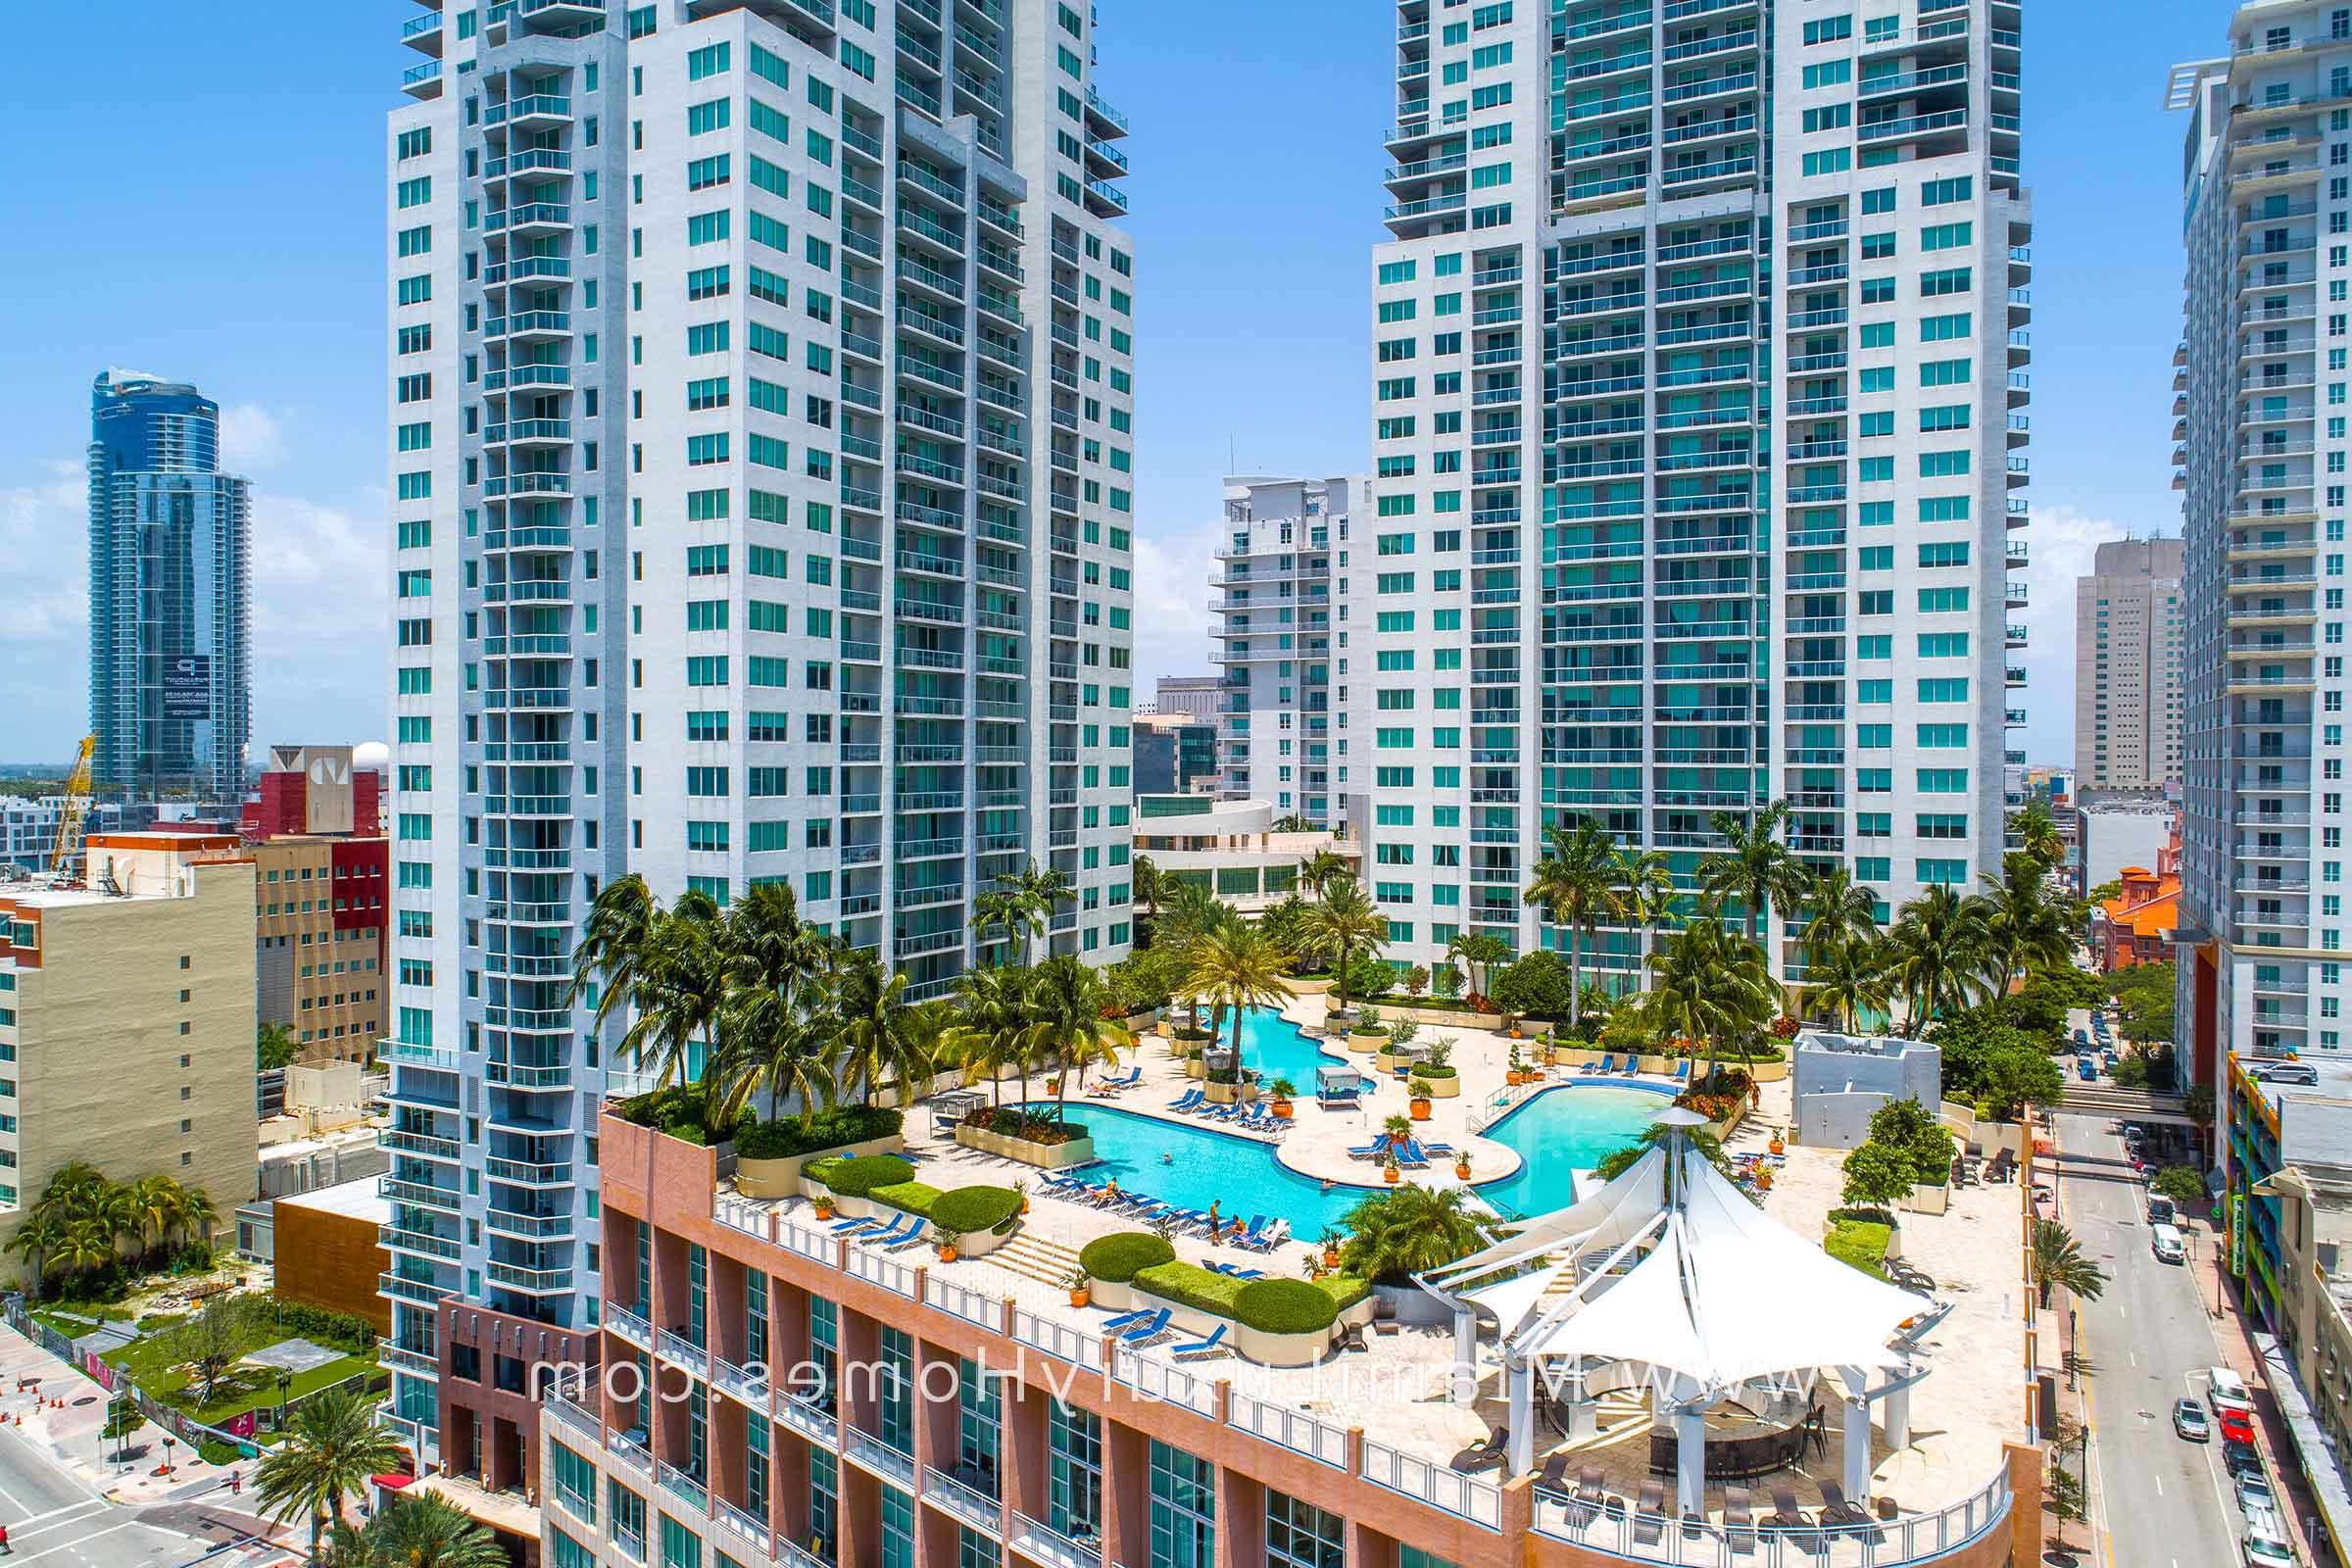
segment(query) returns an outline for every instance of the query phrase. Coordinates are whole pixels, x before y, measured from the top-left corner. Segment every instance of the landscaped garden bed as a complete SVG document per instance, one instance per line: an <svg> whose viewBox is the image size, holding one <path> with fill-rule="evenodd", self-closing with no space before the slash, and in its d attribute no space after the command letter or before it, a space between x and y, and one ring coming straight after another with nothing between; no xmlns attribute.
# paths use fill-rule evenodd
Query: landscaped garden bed
<svg viewBox="0 0 2352 1568"><path fill-rule="evenodd" d="M737 1190L748 1199L785 1198L799 1191L801 1173L808 1160L825 1154L857 1155L899 1152L904 1147L902 1111L863 1105L846 1105L806 1118L789 1118L740 1125L735 1134Z"/></svg>
<svg viewBox="0 0 2352 1568"><path fill-rule="evenodd" d="M914 1180L914 1165L901 1156L886 1154L816 1158L803 1168L803 1180L812 1197L841 1216L852 1219L876 1217L880 1210L913 1214L930 1221L936 1243L953 1237L959 1256L976 1257L992 1251L1014 1232L1023 1203L1023 1193L1011 1188L980 1184L945 1190Z"/></svg>
<svg viewBox="0 0 2352 1568"><path fill-rule="evenodd" d="M1096 1157L1092 1138L1083 1124L1059 1120L1051 1115L1035 1116L1010 1107L983 1107L973 1110L955 1130L957 1145L1044 1169L1057 1169L1091 1162Z"/></svg>

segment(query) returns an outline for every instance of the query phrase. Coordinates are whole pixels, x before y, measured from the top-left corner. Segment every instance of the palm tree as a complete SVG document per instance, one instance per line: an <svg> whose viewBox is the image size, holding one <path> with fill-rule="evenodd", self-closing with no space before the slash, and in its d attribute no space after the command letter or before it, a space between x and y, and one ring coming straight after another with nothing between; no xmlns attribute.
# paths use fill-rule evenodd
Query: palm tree
<svg viewBox="0 0 2352 1568"><path fill-rule="evenodd" d="M2020 851L2040 864L2045 870L2056 866L2066 856L2065 844L2046 802L2036 799L2009 817L2006 825L2009 833L2017 837Z"/></svg>
<svg viewBox="0 0 2352 1568"><path fill-rule="evenodd" d="M30 1295L38 1300L42 1285L51 1271L64 1245L64 1226L59 1220L35 1210L28 1213L6 1244L6 1250L19 1254L25 1260L24 1272Z"/></svg>
<svg viewBox="0 0 2352 1568"><path fill-rule="evenodd" d="M1905 1001L1909 1027L1915 1032L1943 1012L1968 1005L1971 979L1980 973L1985 939L1983 911L1955 894L1948 885L1937 884L1904 906L1892 931L1895 987Z"/></svg>
<svg viewBox="0 0 2352 1568"><path fill-rule="evenodd" d="M1349 1234L1342 1249L1342 1267L1349 1276L1396 1286L1462 1258L1490 1242L1492 1221L1469 1206L1463 1188L1436 1189L1410 1182L1364 1200L1348 1212L1344 1222Z"/></svg>
<svg viewBox="0 0 2352 1568"><path fill-rule="evenodd" d="M178 1201L171 1224L175 1243L185 1245L191 1237L208 1242L220 1224L220 1214L208 1193L202 1188L182 1188L178 1189Z"/></svg>
<svg viewBox="0 0 2352 1568"><path fill-rule="evenodd" d="M1727 841L1728 851L1701 863L1698 869L1702 889L1719 901L1737 898L1742 908L1746 939L1761 946L1761 926L1770 900L1792 902L1803 895L1805 868L1776 834L1787 824L1792 811L1788 802L1781 799L1743 816L1728 809L1714 812L1710 824Z"/></svg>
<svg viewBox="0 0 2352 1568"><path fill-rule="evenodd" d="M1324 847L1317 849L1298 863L1298 881L1319 896L1337 879L1354 877L1355 863L1332 848Z"/></svg>
<svg viewBox="0 0 2352 1568"><path fill-rule="evenodd" d="M141 1251L146 1253L161 1246L167 1233L181 1211L185 1198L177 1182L167 1176L157 1174L140 1178L127 1189L136 1239Z"/></svg>
<svg viewBox="0 0 2352 1568"><path fill-rule="evenodd" d="M1508 942L1492 932L1473 930L1457 933L1448 945L1448 956L1460 958L1469 974L1473 994L1485 995L1487 975L1492 965L1509 961L1512 950Z"/></svg>
<svg viewBox="0 0 2352 1568"><path fill-rule="evenodd" d="M1717 1079L1717 1050L1723 1038L1762 1028L1774 1012L1775 987L1761 949L1733 935L1712 906L1697 918L1661 942L1647 959L1654 979L1648 1015L1669 1038L1684 1037L1705 1046L1709 1084Z"/></svg>
<svg viewBox="0 0 2352 1568"><path fill-rule="evenodd" d="M927 1014L903 1001L908 981L905 971L886 972L873 955L852 949L843 961L825 1022L838 1030L835 1047L841 1057L840 1079L843 1089L861 1088L867 1103L876 1103L887 1083L902 1108L929 1090L936 1074L930 1044L920 1029Z"/></svg>
<svg viewBox="0 0 2352 1568"><path fill-rule="evenodd" d="M795 999L775 990L738 990L729 996L718 1021L719 1048L707 1075L721 1097L716 1106L706 1109L712 1126L730 1127L757 1089L765 1086L770 1119L775 1119L785 1099L797 1099L804 1124L837 1102L836 1052L830 1048L823 1029Z"/></svg>
<svg viewBox="0 0 2352 1568"><path fill-rule="evenodd" d="M1892 956L1887 940L1875 937L1867 941L1854 941L1831 947L1808 961L1805 990L1810 1008L1827 1008L1847 1035L1858 1032L1859 1018L1864 1012L1881 1013L1889 1005L1890 990L1887 968Z"/></svg>
<svg viewBox="0 0 2352 1568"><path fill-rule="evenodd" d="M1348 1009L1348 971L1353 956L1359 950L1376 954L1386 945L1389 924L1356 881L1334 881L1307 909L1304 930L1315 954L1333 957L1340 1011Z"/></svg>
<svg viewBox="0 0 2352 1568"><path fill-rule="evenodd" d="M2073 960L2074 941L2067 913L2050 894L2047 868L2029 852L2005 856L2002 876L1981 876L1984 892L1968 900L1982 917L1994 996L2005 996L2018 978L2029 970L2067 967Z"/></svg>
<svg viewBox="0 0 2352 1568"><path fill-rule="evenodd" d="M1609 906L1612 918L1636 932L1636 965L1642 963L1652 932L1667 916L1677 892L1670 861L1663 851L1642 849L1633 845L1620 846L1610 867Z"/></svg>
<svg viewBox="0 0 2352 1568"><path fill-rule="evenodd" d="M1805 922L1799 941L1808 970L1838 952L1870 941L1878 935L1878 898L1870 888L1856 883L1848 866L1842 861L1812 869L1801 909Z"/></svg>
<svg viewBox="0 0 2352 1568"><path fill-rule="evenodd" d="M1213 932L1197 948L1187 986L1194 994L1208 997L1220 1009L1230 1008L1233 1019L1233 1047L1236 1062L1240 1062L1244 1018L1251 1007L1278 1008L1296 997L1295 991L1284 979L1291 962L1257 928L1245 924Z"/></svg>
<svg viewBox="0 0 2352 1568"><path fill-rule="evenodd" d="M492 1531L444 1498L430 1494L411 1494L390 1502L361 1530L338 1524L328 1551L353 1568L505 1568L508 1559Z"/></svg>
<svg viewBox="0 0 2352 1568"><path fill-rule="evenodd" d="M343 1390L332 1389L317 1394L294 1408L283 1443L263 1457L254 1475L258 1498L266 1514L283 1523L299 1510L310 1517L313 1556L317 1554L324 1522L339 1519L345 1494L358 1494L372 1475L401 1469L406 1457L390 1431L376 1424L372 1403Z"/></svg>
<svg viewBox="0 0 2352 1568"><path fill-rule="evenodd" d="M1103 1016L1114 998L1101 971L1066 954L1037 965L1030 988L1032 1049L1055 1053L1054 1092L1057 1121L1066 1110L1067 1076L1075 1068L1082 1085L1088 1066L1116 1066L1120 1050L1132 1045L1134 1038L1122 1022Z"/></svg>
<svg viewBox="0 0 2352 1568"><path fill-rule="evenodd" d="M284 1068L292 1063L300 1054L300 1044L295 1032L282 1023L264 1021L258 1025L256 1035L256 1056L257 1070L266 1071Z"/></svg>
<svg viewBox="0 0 2352 1568"><path fill-rule="evenodd" d="M654 929L662 913L642 876L632 872L606 884L598 893L573 956L574 972L565 996L565 1006L576 1005L592 987L600 986L594 1025L600 1034L609 1018L632 1001Z"/></svg>
<svg viewBox="0 0 2352 1568"><path fill-rule="evenodd" d="M1523 893L1523 905L1544 906L1551 923L1568 927L1570 939L1571 1000L1569 1026L1573 1029L1581 1018L1581 954L1583 939L1593 931L1600 915L1613 907L1611 888L1616 840L1589 818L1580 818L1573 830L1557 824L1545 829L1547 847Z"/></svg>
<svg viewBox="0 0 2352 1568"><path fill-rule="evenodd" d="M117 1234L106 1222L96 1218L83 1218L67 1222L63 1227L55 1248L55 1258L70 1274L102 1268L118 1256Z"/></svg>
<svg viewBox="0 0 2352 1568"><path fill-rule="evenodd" d="M1075 897L1070 877L1060 869L1041 869L1033 859L1020 871L999 875L996 887L1010 898L1010 924L1001 914L997 919L1016 941L1021 962L1028 962L1029 944L1047 931L1057 905Z"/></svg>
<svg viewBox="0 0 2352 1568"><path fill-rule="evenodd" d="M657 1087L692 1081L699 1074L698 1049L708 1054L719 1013L727 1003L730 977L725 929L717 906L705 893L689 892L651 927L628 991L637 1015L623 1036L623 1047L641 1068L650 1061L657 1065Z"/></svg>
<svg viewBox="0 0 2352 1568"><path fill-rule="evenodd" d="M983 947L990 943L988 933L992 928L999 931L1001 940L1013 944L1027 917L1022 902L1012 893L1002 890L987 890L974 897L969 926ZM1001 965L1004 960L1000 954L996 961Z"/></svg>
<svg viewBox="0 0 2352 1568"><path fill-rule="evenodd" d="M2033 1229L2031 1270L2043 1309L2049 1309L2054 1290L2060 1286L2087 1301L2101 1298L2108 1279L2102 1269L2082 1253L2076 1240L2066 1225L2050 1219L2036 1219Z"/></svg>
<svg viewBox="0 0 2352 1568"><path fill-rule="evenodd" d="M1155 923L1162 892L1159 872L1155 862L1148 856L1137 854L1131 858L1131 898L1140 910L1139 948L1148 948L1151 934L1147 928Z"/></svg>
<svg viewBox="0 0 2352 1568"><path fill-rule="evenodd" d="M967 970L956 980L956 1022L942 1041L945 1053L964 1069L967 1086L975 1073L985 1072L990 1079L993 1104L1002 1106L1001 1072L1007 1066L1026 1066L1027 1032L1032 1022L1027 995L1030 978L1029 970L1003 967Z"/></svg>

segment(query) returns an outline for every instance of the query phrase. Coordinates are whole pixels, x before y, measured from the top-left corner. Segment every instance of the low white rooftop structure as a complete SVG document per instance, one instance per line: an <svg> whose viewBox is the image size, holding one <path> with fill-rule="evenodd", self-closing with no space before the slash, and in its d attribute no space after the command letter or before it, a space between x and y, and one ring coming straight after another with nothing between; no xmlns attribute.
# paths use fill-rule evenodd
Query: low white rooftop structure
<svg viewBox="0 0 2352 1568"><path fill-rule="evenodd" d="M1795 1038L1791 1069L1795 1142L1812 1147L1851 1149L1866 1140L1871 1115L1893 1100L1912 1099L1934 1114L1941 1103L1940 1048L1927 1042L1890 1036L1851 1036L1808 1028Z"/></svg>
<svg viewBox="0 0 2352 1568"><path fill-rule="evenodd" d="M1330 851L1347 858L1360 869L1361 844L1325 830L1276 832L1277 808L1267 801L1224 801L1202 794L1139 796L1134 826L1134 853L1149 856L1163 880L1194 881L1245 913L1258 913L1299 889L1299 865L1318 852Z"/></svg>

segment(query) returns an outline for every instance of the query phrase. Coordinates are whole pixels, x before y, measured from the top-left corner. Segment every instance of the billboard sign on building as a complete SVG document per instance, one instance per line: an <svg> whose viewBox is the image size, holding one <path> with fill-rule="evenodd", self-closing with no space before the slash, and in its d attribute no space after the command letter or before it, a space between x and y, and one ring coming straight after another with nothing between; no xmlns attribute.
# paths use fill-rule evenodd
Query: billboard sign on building
<svg viewBox="0 0 2352 1568"><path fill-rule="evenodd" d="M212 656L191 654L171 657L165 663L162 688L163 717L170 720L209 721L212 716Z"/></svg>

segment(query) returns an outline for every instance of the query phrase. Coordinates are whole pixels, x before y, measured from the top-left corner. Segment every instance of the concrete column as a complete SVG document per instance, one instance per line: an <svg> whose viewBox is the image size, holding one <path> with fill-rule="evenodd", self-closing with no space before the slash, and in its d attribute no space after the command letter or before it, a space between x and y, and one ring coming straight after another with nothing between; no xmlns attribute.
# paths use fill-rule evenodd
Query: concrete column
<svg viewBox="0 0 2352 1568"><path fill-rule="evenodd" d="M1841 1483L1850 1501L1859 1508L1869 1494L1871 1474L1871 1427L1868 1400L1850 1394L1842 1401L1842 1429Z"/></svg>
<svg viewBox="0 0 2352 1568"><path fill-rule="evenodd" d="M1705 1472L1704 1465L1705 1436L1704 1407L1694 1401L1678 1407L1673 1415L1677 1440L1677 1515L1704 1512Z"/></svg>
<svg viewBox="0 0 2352 1568"><path fill-rule="evenodd" d="M1454 1363L1450 1380L1450 1401L1465 1407L1475 1404L1477 1390L1477 1329L1474 1309L1458 1305L1453 1312L1453 1344Z"/></svg>
<svg viewBox="0 0 2352 1568"><path fill-rule="evenodd" d="M1534 1467L1534 1425L1533 1402L1535 1368L1532 1359L1513 1356L1506 1358L1506 1374L1508 1381L1508 1442L1510 1474L1523 1475Z"/></svg>
<svg viewBox="0 0 2352 1568"><path fill-rule="evenodd" d="M1910 1446L1910 1427L1909 1422L1912 1386L1906 1383L1884 1397L1882 1419L1890 1446L1899 1450ZM1907 1369L1899 1375L1909 1375Z"/></svg>

